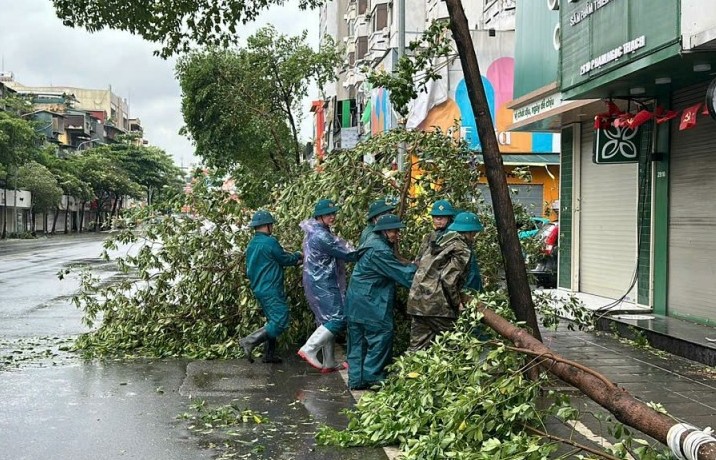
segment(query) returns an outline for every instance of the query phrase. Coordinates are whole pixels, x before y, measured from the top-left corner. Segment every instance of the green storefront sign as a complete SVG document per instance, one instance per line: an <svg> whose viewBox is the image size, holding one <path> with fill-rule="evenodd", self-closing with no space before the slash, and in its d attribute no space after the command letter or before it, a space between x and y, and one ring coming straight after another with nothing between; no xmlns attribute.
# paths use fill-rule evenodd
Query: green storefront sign
<svg viewBox="0 0 716 460"><path fill-rule="evenodd" d="M575 0L560 2L561 64L561 87L563 91L573 89L603 75L607 81L609 72L638 60L671 44L679 39L679 2L672 0Z"/></svg>
<svg viewBox="0 0 716 460"><path fill-rule="evenodd" d="M612 126L607 129L599 129L595 130L595 140L593 146L593 162L597 164L612 164L633 163L638 162L641 145L641 137L639 134L639 129L632 129L625 127L616 127Z"/></svg>

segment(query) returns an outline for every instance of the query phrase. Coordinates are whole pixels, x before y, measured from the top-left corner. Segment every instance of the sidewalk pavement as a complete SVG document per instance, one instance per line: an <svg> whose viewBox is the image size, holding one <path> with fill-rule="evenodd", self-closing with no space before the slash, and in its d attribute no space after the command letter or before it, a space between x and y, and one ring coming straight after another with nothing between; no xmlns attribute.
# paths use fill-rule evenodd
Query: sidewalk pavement
<svg viewBox="0 0 716 460"><path fill-rule="evenodd" d="M703 428L708 426L716 428L716 368L650 348L641 348L618 338L612 333L569 331L564 323L555 331L542 331L544 344L564 357L585 365L604 375L637 398L645 402L661 403L670 415L681 421Z"/></svg>

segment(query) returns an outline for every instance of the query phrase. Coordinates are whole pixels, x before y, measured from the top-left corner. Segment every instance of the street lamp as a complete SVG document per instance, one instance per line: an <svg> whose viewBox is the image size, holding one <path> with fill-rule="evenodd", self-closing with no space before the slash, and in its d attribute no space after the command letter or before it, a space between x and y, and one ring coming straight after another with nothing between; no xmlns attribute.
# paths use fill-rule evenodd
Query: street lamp
<svg viewBox="0 0 716 460"><path fill-rule="evenodd" d="M85 144L91 143L95 142L102 145L107 145L104 143L97 139L89 139L91 140L84 141L78 144L76 148L77 151L81 150L81 146Z"/></svg>

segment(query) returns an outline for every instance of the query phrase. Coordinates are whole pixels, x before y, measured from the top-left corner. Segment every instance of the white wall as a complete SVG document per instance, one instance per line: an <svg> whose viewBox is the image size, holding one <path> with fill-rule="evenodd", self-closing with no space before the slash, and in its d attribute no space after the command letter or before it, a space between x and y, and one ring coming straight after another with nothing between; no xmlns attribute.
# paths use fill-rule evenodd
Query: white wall
<svg viewBox="0 0 716 460"><path fill-rule="evenodd" d="M716 40L716 8L714 2L706 0L681 0L681 27L683 48L689 50L710 41Z"/></svg>
<svg viewBox="0 0 716 460"><path fill-rule="evenodd" d="M7 198L7 203L9 207L13 207L29 209L31 206L31 192L22 190L17 191L0 189L0 206L5 206L5 201ZM15 195L17 192L17 198Z"/></svg>

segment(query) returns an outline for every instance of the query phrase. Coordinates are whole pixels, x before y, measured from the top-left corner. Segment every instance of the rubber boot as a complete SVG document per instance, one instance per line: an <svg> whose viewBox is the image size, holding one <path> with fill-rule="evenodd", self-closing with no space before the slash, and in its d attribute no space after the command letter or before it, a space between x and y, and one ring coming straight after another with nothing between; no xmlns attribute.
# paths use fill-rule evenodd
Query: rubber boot
<svg viewBox="0 0 716 460"><path fill-rule="evenodd" d="M255 362L254 361L252 354L254 348L261 344L269 339L268 333L266 331L264 327L262 327L244 338L239 340L239 344L243 349L245 353L247 360L251 363Z"/></svg>
<svg viewBox="0 0 716 460"><path fill-rule="evenodd" d="M299 350L297 354L311 366L319 370L323 370L323 365L318 358L318 353L328 341L334 338L332 333L321 324L314 332L303 346Z"/></svg>
<svg viewBox="0 0 716 460"><path fill-rule="evenodd" d="M323 367L321 370L322 373L329 373L341 370L346 368L346 363L338 363L335 358L335 345L336 339L334 335L323 347Z"/></svg>
<svg viewBox="0 0 716 460"><path fill-rule="evenodd" d="M276 355L276 343L277 343L276 339L270 338L264 343L264 352L262 360L263 363L267 363L278 364L282 363L282 359Z"/></svg>

